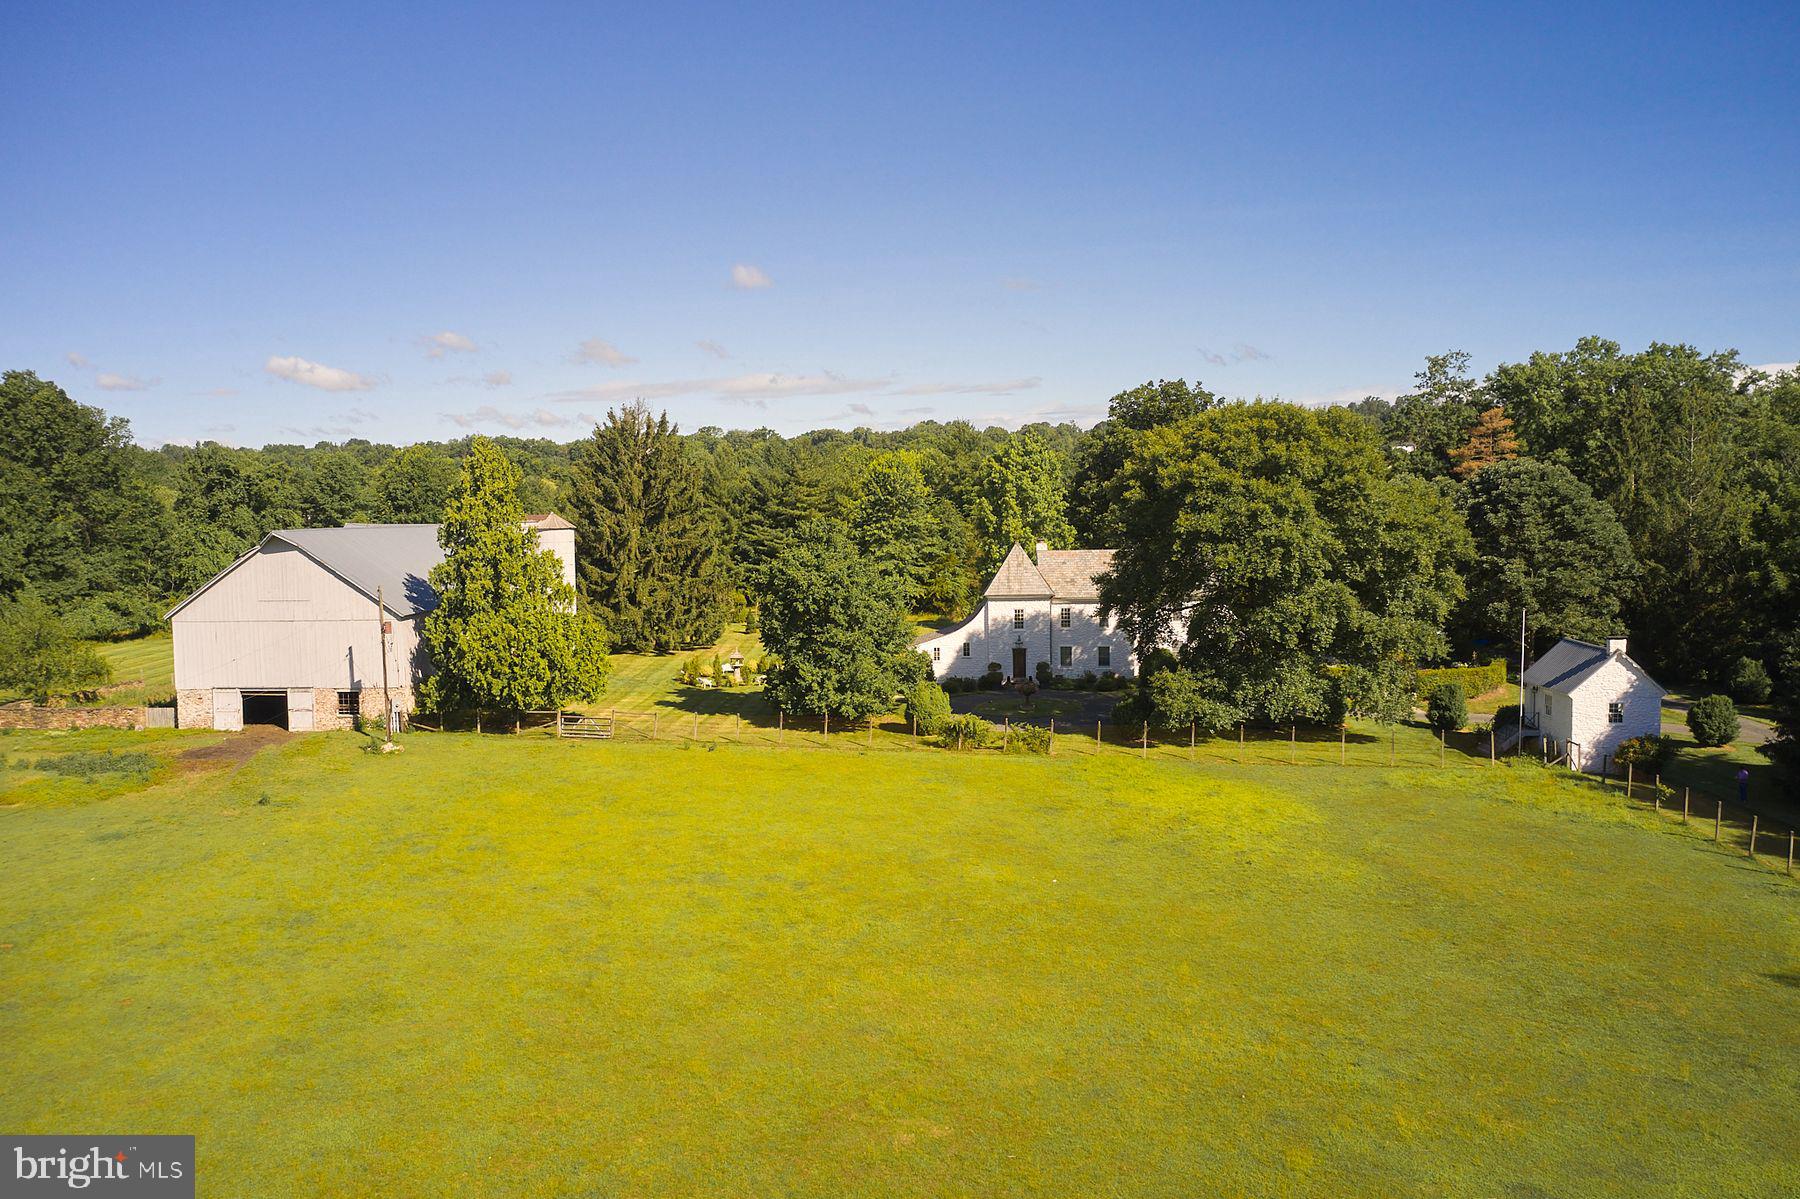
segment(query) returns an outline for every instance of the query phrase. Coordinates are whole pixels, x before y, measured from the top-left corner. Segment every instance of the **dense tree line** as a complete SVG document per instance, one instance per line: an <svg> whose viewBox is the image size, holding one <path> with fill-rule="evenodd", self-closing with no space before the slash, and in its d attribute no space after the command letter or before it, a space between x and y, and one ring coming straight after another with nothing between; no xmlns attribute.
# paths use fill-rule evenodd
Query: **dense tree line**
<svg viewBox="0 0 1800 1199"><path fill-rule="evenodd" d="M620 647L663 651L708 642L725 621L771 605L776 584L873 568L894 585L876 590L887 606L959 617L972 609L988 573L1012 542L1117 546L1123 551L1106 596L1140 639L1180 623L1191 647L1161 690L1194 711L1316 714L1347 705L1380 708L1401 664L1512 651L1522 609L1532 643L1629 629L1637 656L1665 677L1727 688L1744 668L1775 677L1774 702L1792 710L1800 672L1800 378L1748 372L1733 355L1658 343L1636 353L1596 337L1475 376L1465 353L1430 356L1408 395L1319 412L1276 403L1226 403L1186 380L1152 381L1120 393L1094 429L1040 423L1016 430L928 420L899 431L824 429L786 438L767 429L682 431L641 405L625 407L576 444L502 437L485 442L512 467L523 511L559 511L578 525L578 593ZM0 379L0 601L31 591L79 637L120 635L155 626L164 607L279 527L441 519L472 453L472 439L394 447L358 440L309 446L133 445L124 422L73 401L50 381L17 371Z"/></svg>

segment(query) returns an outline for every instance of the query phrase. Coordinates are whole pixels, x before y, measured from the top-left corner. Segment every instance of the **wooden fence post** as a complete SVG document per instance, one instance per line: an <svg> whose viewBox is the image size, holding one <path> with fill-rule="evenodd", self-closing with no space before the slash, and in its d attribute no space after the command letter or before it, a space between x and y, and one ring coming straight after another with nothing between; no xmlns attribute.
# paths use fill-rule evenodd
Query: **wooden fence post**
<svg viewBox="0 0 1800 1199"><path fill-rule="evenodd" d="M1397 753L1397 727L1390 732L1390 767L1395 765Z"/></svg>
<svg viewBox="0 0 1800 1199"><path fill-rule="evenodd" d="M1690 801L1690 787L1684 786L1683 805L1683 815L1682 817L1684 825L1689 823Z"/></svg>
<svg viewBox="0 0 1800 1199"><path fill-rule="evenodd" d="M1290 723L1290 764L1297 764L1297 724Z"/></svg>
<svg viewBox="0 0 1800 1199"><path fill-rule="evenodd" d="M1196 742L1197 722L1190 721L1190 752L1189 757L1191 762L1194 758Z"/></svg>
<svg viewBox="0 0 1800 1199"><path fill-rule="evenodd" d="M1722 825L1722 800L1717 802L1717 808L1715 818L1715 844L1719 843L1721 839Z"/></svg>
<svg viewBox="0 0 1800 1199"><path fill-rule="evenodd" d="M1440 768L1444 767L1446 763L1446 743L1447 735L1444 730L1440 730Z"/></svg>
<svg viewBox="0 0 1800 1199"><path fill-rule="evenodd" d="M1635 763L1628 763L1626 785L1626 792L1628 800L1633 797L1634 787Z"/></svg>
<svg viewBox="0 0 1800 1199"><path fill-rule="evenodd" d="M778 746L783 744L784 738L785 717L784 710L778 709L778 727L777 742Z"/></svg>
<svg viewBox="0 0 1800 1199"><path fill-rule="evenodd" d="M911 718L911 736L916 740L918 735L916 711Z"/></svg>
<svg viewBox="0 0 1800 1199"><path fill-rule="evenodd" d="M1490 765L1494 765L1497 759L1495 734L1491 724L1489 728L1490 752Z"/></svg>
<svg viewBox="0 0 1800 1199"><path fill-rule="evenodd" d="M696 741L699 739L700 719L700 714L697 710L694 714L694 727L693 736Z"/></svg>
<svg viewBox="0 0 1800 1199"><path fill-rule="evenodd" d="M823 723L822 728L822 736L827 740L829 735L829 712L823 714L822 719Z"/></svg>
<svg viewBox="0 0 1800 1199"><path fill-rule="evenodd" d="M1756 842L1759 817L1753 813L1748 849L1748 856L1754 859L1756 850Z"/></svg>
<svg viewBox="0 0 1800 1199"><path fill-rule="evenodd" d="M1347 765L1347 725L1340 725L1340 766Z"/></svg>
<svg viewBox="0 0 1800 1199"><path fill-rule="evenodd" d="M1008 748L1010 741L1010 717L1006 715L1003 719L1003 752Z"/></svg>
<svg viewBox="0 0 1800 1199"><path fill-rule="evenodd" d="M1102 722L1098 718L1096 721L1096 744L1098 748L1102 743Z"/></svg>
<svg viewBox="0 0 1800 1199"><path fill-rule="evenodd" d="M556 737L561 740L563 736L563 713L559 706L556 715Z"/></svg>
<svg viewBox="0 0 1800 1199"><path fill-rule="evenodd" d="M1791 829L1790 831L1788 852L1787 857L1787 873L1792 877L1795 856L1796 832Z"/></svg>
<svg viewBox="0 0 1800 1199"><path fill-rule="evenodd" d="M1239 752L1238 757L1238 764L1243 766L1244 758L1244 753L1245 727L1243 722L1240 722Z"/></svg>
<svg viewBox="0 0 1800 1199"><path fill-rule="evenodd" d="M1055 724L1053 715L1049 720L1049 738L1047 752L1050 756L1054 756L1055 732Z"/></svg>
<svg viewBox="0 0 1800 1199"><path fill-rule="evenodd" d="M875 729L875 717L872 713L869 718L868 735L868 746L872 749Z"/></svg>
<svg viewBox="0 0 1800 1199"><path fill-rule="evenodd" d="M1147 759L1148 747L1148 727L1147 721L1143 724L1142 747L1142 757Z"/></svg>

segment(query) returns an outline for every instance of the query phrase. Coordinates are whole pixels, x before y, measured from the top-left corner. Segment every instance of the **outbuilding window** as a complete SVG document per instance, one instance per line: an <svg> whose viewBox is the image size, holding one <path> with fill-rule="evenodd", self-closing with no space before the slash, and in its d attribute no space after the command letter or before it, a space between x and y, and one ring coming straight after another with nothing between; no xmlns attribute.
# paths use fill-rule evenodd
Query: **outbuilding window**
<svg viewBox="0 0 1800 1199"><path fill-rule="evenodd" d="M934 661L941 660L941 647L935 645L932 649L932 657Z"/></svg>
<svg viewBox="0 0 1800 1199"><path fill-rule="evenodd" d="M1024 609L1020 608L1014 610L1013 617L1013 627L1018 628L1023 628L1025 624L1025 613Z"/></svg>
<svg viewBox="0 0 1800 1199"><path fill-rule="evenodd" d="M1624 713L1622 700L1608 703L1608 722L1614 724L1623 723Z"/></svg>
<svg viewBox="0 0 1800 1199"><path fill-rule="evenodd" d="M1110 646L1102 645L1097 648L1097 662L1099 666L1104 667L1110 666Z"/></svg>
<svg viewBox="0 0 1800 1199"><path fill-rule="evenodd" d="M1551 715L1553 708L1553 697L1549 694L1545 694L1544 699L1544 705L1543 709L1545 715Z"/></svg>
<svg viewBox="0 0 1800 1199"><path fill-rule="evenodd" d="M1066 668L1072 666L1072 646L1065 645L1060 648L1060 665Z"/></svg>
<svg viewBox="0 0 1800 1199"><path fill-rule="evenodd" d="M1071 608L1065 606L1060 609L1060 627L1065 629L1071 627Z"/></svg>
<svg viewBox="0 0 1800 1199"><path fill-rule="evenodd" d="M961 648L961 656L966 657L971 657L971 645L965 641Z"/></svg>
<svg viewBox="0 0 1800 1199"><path fill-rule="evenodd" d="M337 691L337 713L339 717L353 718L359 714L358 691Z"/></svg>

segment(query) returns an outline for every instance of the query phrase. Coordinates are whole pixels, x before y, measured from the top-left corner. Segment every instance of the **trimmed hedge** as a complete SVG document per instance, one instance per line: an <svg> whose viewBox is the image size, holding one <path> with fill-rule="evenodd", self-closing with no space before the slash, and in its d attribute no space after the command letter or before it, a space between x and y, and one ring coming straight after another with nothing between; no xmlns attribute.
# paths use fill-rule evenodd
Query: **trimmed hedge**
<svg viewBox="0 0 1800 1199"><path fill-rule="evenodd" d="M1417 673L1416 694L1423 700L1438 685L1444 683L1456 683L1461 685L1465 696L1479 696L1506 684L1506 662L1502 659L1496 659L1482 665L1419 669Z"/></svg>

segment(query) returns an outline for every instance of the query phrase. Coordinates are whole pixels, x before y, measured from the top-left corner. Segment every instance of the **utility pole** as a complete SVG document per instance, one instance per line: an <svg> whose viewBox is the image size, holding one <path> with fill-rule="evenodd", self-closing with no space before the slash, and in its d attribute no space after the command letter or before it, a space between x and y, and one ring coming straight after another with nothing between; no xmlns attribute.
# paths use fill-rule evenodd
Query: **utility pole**
<svg viewBox="0 0 1800 1199"><path fill-rule="evenodd" d="M1525 694L1526 650L1526 606L1522 604L1519 664L1519 697L1518 702L1519 748L1522 748L1525 714L1524 710Z"/></svg>
<svg viewBox="0 0 1800 1199"><path fill-rule="evenodd" d="M393 710L389 680L387 638L390 626L387 617L383 588L378 585L377 594L378 620L378 632L380 643L384 704L384 733L383 752L390 752L396 748L392 738L393 722Z"/></svg>

